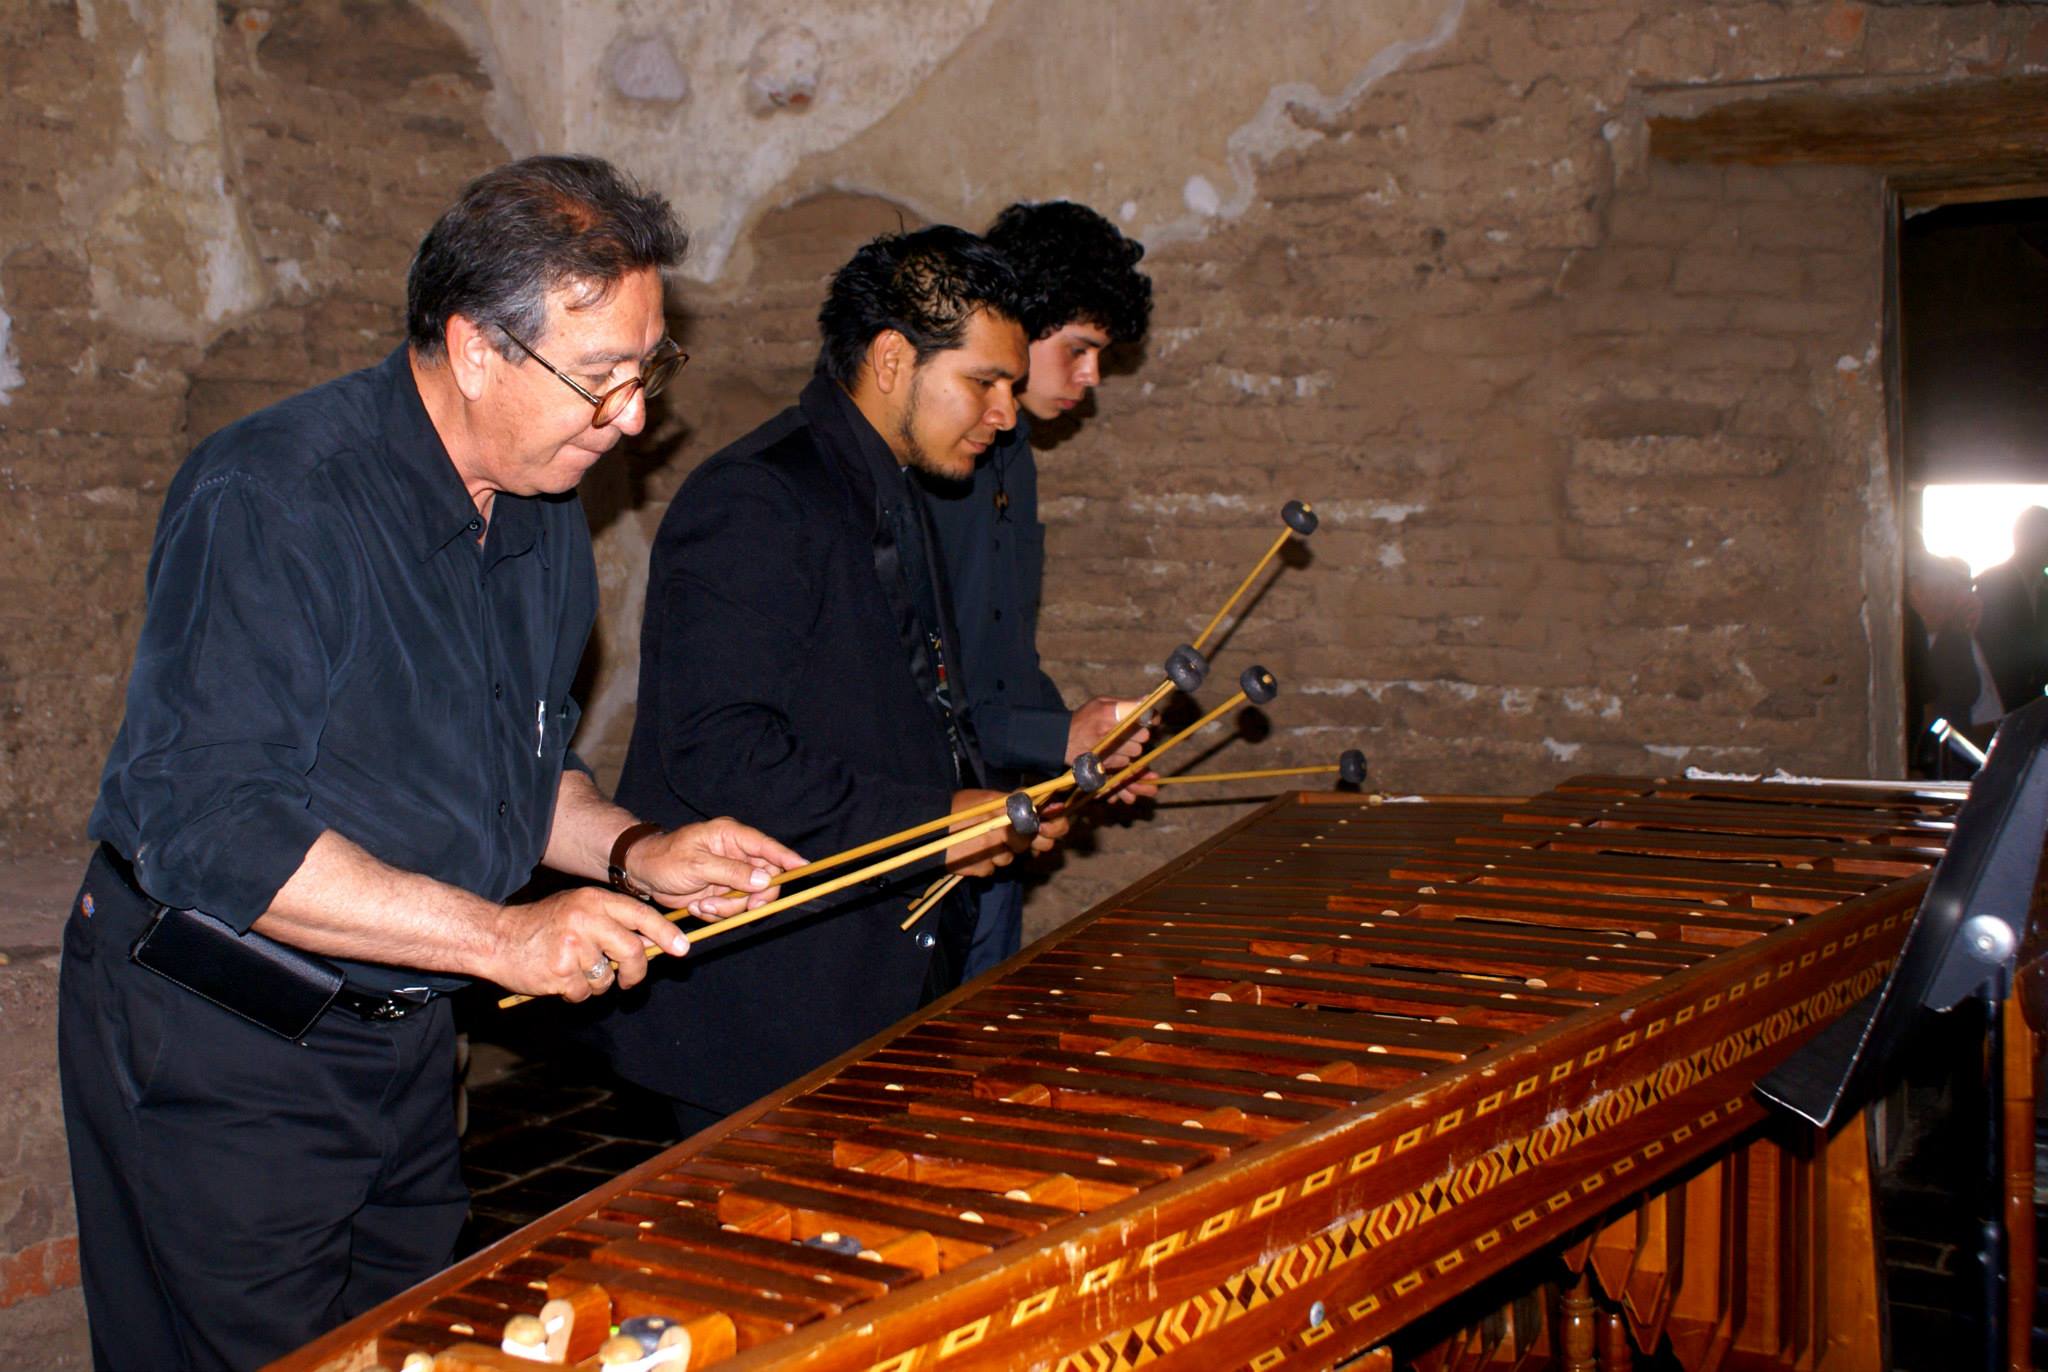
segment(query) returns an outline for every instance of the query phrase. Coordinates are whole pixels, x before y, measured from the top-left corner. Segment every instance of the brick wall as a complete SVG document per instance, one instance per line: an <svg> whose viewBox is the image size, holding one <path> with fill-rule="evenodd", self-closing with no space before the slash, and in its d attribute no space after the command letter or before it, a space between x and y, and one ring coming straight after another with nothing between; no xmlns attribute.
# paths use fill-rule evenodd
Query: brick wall
<svg viewBox="0 0 2048 1372"><path fill-rule="evenodd" d="M182 404L182 375L191 351L122 333L94 316L87 260L75 249L83 228L49 222L63 182L113 153L104 131L121 123L120 92L107 81L106 56L82 35L75 13L39 3L0 11L10 133L0 144L0 181L12 189L0 202L0 305L11 317L8 352L0 363L18 381L0 412L0 774L0 843L43 840L68 823L78 824L115 718L112 706L132 645L132 610L154 502L149 492Z"/></svg>

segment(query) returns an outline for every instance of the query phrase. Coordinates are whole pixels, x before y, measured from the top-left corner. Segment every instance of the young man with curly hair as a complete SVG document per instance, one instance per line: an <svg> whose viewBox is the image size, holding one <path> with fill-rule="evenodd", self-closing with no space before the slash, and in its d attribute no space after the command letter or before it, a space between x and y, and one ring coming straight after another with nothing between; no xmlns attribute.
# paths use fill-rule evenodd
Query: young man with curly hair
<svg viewBox="0 0 2048 1372"><path fill-rule="evenodd" d="M1134 701L1098 696L1072 711L1040 665L1035 639L1044 567L1044 528L1037 515L1037 476L1030 424L1079 419L1078 409L1101 380L1100 358L1108 347L1141 339L1149 323L1152 283L1137 267L1144 250L1096 211L1072 202L1014 203L999 214L985 238L1008 259L1018 277L1020 319L1028 344L1028 375L1016 394L1019 421L977 462L970 481L929 483L931 513L958 616L967 708L989 767L997 774L1055 775L1106 734ZM977 976L1019 949L1023 890L1016 880L976 882L977 918L964 976ZM1146 735L1135 729L1105 763L1130 761Z"/></svg>

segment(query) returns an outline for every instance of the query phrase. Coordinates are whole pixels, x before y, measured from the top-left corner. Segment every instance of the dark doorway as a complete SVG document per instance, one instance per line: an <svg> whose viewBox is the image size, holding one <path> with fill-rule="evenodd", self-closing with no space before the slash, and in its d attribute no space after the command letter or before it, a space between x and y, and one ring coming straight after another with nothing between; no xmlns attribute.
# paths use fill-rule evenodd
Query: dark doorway
<svg viewBox="0 0 2048 1372"><path fill-rule="evenodd" d="M1974 714L1953 722L1986 737L1999 709L2015 709L2023 699L1992 699L1994 677L2006 681L2005 695L2037 690L2032 676L2008 669L2013 653L2048 655L2048 637L2027 627L2042 571L2028 567L2020 612L2000 600L1993 583L2012 579L2014 520L2030 505L2048 506L2048 196L1908 206L1898 237L1899 341L1907 540L1905 632L1907 755L1920 774L1955 774L1961 753L1929 742L1925 732L1936 715ZM2002 564L1969 600L1950 593L1959 574L1972 581ZM1985 691L1972 692L1967 673L1982 677Z"/></svg>

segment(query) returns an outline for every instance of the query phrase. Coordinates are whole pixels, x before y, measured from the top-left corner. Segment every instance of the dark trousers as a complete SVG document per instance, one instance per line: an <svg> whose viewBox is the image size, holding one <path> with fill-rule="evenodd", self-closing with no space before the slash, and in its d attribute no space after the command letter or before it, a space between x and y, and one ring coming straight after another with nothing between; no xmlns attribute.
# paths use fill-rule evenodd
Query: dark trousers
<svg viewBox="0 0 2048 1372"><path fill-rule="evenodd" d="M964 983L977 977L1018 952L1021 946L1022 913L1024 890L1020 881L999 876L971 882L975 912L975 921L960 980Z"/></svg>
<svg viewBox="0 0 2048 1372"><path fill-rule="evenodd" d="M59 1052L65 1119L79 1223L81 1265L96 1367L124 1372L258 1367L446 1266L467 1207L453 1117L453 1018L445 1001L400 1021L374 1024L331 1010L299 1044L245 1022L128 960L148 908L96 857L67 920L60 981Z"/></svg>

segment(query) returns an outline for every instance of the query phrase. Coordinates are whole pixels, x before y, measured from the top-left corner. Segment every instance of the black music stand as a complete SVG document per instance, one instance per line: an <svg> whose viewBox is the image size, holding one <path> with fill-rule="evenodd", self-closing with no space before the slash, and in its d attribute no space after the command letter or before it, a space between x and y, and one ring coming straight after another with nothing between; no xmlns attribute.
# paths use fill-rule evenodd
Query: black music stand
<svg viewBox="0 0 2048 1372"><path fill-rule="evenodd" d="M1955 829L1886 983L1756 1083L1760 1098L1825 1129L1882 1091L1904 1046L1929 1013L1946 1012L1972 996L1983 998L1988 1048L1989 1151L1987 1183L1980 1201L1978 1258L1983 1286L1987 1368L2002 1365L2005 1279L2002 1177L2002 1012L2026 933L2048 822L2048 698L2037 699L2004 719L1956 821Z"/></svg>

